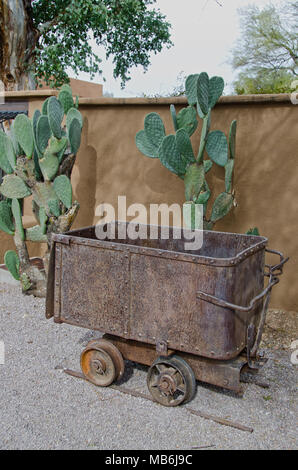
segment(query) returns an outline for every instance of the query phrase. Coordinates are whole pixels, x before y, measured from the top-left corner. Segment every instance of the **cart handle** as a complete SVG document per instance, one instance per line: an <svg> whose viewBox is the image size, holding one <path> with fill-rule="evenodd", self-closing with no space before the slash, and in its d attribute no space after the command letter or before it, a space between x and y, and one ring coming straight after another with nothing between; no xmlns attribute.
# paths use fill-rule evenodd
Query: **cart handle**
<svg viewBox="0 0 298 470"><path fill-rule="evenodd" d="M270 276L271 274L275 276L278 276L282 274L283 272L283 266L289 259L289 257L285 258L283 254L280 252L275 250L267 249L266 247L265 251L268 253L275 254L279 256L280 257L280 261L278 264L274 265L269 265L265 264L265 267L268 268L268 272L265 272L265 276Z"/></svg>
<svg viewBox="0 0 298 470"><path fill-rule="evenodd" d="M252 299L248 307L246 307L235 304L230 303L217 297L205 293L200 291L197 292L197 298L204 300L218 306L231 309L238 310L244 312L248 312L252 310L256 302L262 299L272 288L275 285L279 282L279 278L271 276L270 282L267 287L259 294Z"/></svg>

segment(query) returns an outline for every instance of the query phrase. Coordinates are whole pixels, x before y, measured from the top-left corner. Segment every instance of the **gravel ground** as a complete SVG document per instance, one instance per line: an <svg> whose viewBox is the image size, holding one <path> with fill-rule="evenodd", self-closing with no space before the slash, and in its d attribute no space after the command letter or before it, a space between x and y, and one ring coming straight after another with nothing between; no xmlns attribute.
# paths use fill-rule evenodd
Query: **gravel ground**
<svg viewBox="0 0 298 470"><path fill-rule="evenodd" d="M5 365L0 365L1 386L0 391L1 408L0 449L98 449L115 450L119 449L188 450L198 446L212 446L211 449L297 449L297 366L292 365L290 359L291 350L265 350L269 360L260 373L259 377L270 382L270 389L263 389L250 383L242 399L230 393L207 385L199 385L197 394L190 406L195 409L233 420L254 428L252 434L221 425L190 414L183 406L169 409L141 398L130 397L110 388L101 389L81 380L63 374L64 367L79 370L80 353L89 340L95 336L93 332L66 325L58 325L44 318L44 300L21 296L20 288L1 283L0 288L0 338L5 344ZM146 367L127 362L124 386L146 393Z"/></svg>

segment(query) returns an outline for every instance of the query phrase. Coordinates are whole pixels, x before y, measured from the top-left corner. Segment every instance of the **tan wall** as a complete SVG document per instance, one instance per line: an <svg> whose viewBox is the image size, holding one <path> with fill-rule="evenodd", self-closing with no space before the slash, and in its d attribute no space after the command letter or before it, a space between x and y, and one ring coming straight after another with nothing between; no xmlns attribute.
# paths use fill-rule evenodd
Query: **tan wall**
<svg viewBox="0 0 298 470"><path fill-rule="evenodd" d="M297 128L298 106L292 105L287 95L272 97L263 95L258 97L226 97L215 108L212 118L212 128L221 130L228 133L230 123L234 118L238 121L236 162L234 184L238 206L223 220L216 225L216 230L245 233L250 227L258 226L261 234L269 238L269 246L285 253L292 258L286 266L280 285L275 288L271 303L271 307L298 311L298 217L298 181ZM169 102L176 102L177 111L185 102L184 98L154 100L134 99L115 99L103 98L98 100L80 99L80 108L85 120L81 147L73 174L73 182L75 197L79 200L81 207L75 226L86 226L97 222L94 213L96 205L105 202L110 203L117 207L117 195L127 195L127 205L137 202L145 204L148 208L150 203L184 203L184 186L182 181L164 168L158 160L147 158L138 151L134 142L136 132L142 129L145 115L152 111L160 113L165 122L167 133L173 132L169 111ZM215 195L224 190L224 173L222 168L218 168L209 175L208 181ZM30 100L30 114L39 106L44 97L39 96ZM192 138L195 151L198 149L199 131Z"/></svg>
<svg viewBox="0 0 298 470"><path fill-rule="evenodd" d="M90 98L95 99L103 96L103 85L99 84L71 78L70 81L70 85L72 89L73 95L78 95L79 97ZM49 90L52 88L44 83L42 87L41 86L41 90Z"/></svg>

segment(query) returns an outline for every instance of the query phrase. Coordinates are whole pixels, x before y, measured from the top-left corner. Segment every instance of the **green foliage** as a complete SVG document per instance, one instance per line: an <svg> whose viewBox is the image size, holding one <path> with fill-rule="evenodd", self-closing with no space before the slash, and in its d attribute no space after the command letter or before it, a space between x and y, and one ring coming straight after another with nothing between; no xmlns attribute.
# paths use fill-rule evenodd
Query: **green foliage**
<svg viewBox="0 0 298 470"><path fill-rule="evenodd" d="M60 201L69 209L71 207L72 203L72 188L71 183L69 179L66 175L62 175L60 176L59 176L54 180L53 185L55 192Z"/></svg>
<svg viewBox="0 0 298 470"><path fill-rule="evenodd" d="M59 217L61 214L60 206L59 201L57 198L53 198L48 200L48 207L50 211L50 214L56 217Z"/></svg>
<svg viewBox="0 0 298 470"><path fill-rule="evenodd" d="M5 253L4 260L5 264L7 268L11 274L16 280L20 280L20 272L19 274L20 267L20 263L19 258L15 251L10 250Z"/></svg>
<svg viewBox="0 0 298 470"><path fill-rule="evenodd" d="M15 227L21 240L24 241L25 239L25 234L22 221L22 212L20 203L18 199L13 199L11 208L15 223Z"/></svg>
<svg viewBox="0 0 298 470"><path fill-rule="evenodd" d="M205 173L203 165L199 165L196 163L189 165L186 171L184 179L185 189L185 195L186 201L196 200L199 196L205 181Z"/></svg>
<svg viewBox="0 0 298 470"><path fill-rule="evenodd" d="M52 134L48 118L46 115L43 115L38 118L36 128L36 139L37 149L39 153L39 155L42 155L45 151L48 145L49 140Z"/></svg>
<svg viewBox="0 0 298 470"><path fill-rule="evenodd" d="M78 119L81 125L82 128L83 126L83 119L81 113L75 108L70 108L67 114L66 119L66 125L67 129L69 129L71 123L74 118Z"/></svg>
<svg viewBox="0 0 298 470"><path fill-rule="evenodd" d="M14 130L16 138L18 143L25 153L28 158L32 158L34 149L34 144L33 131L32 124L29 118L24 114L19 114L16 118L14 124Z"/></svg>
<svg viewBox="0 0 298 470"><path fill-rule="evenodd" d="M279 6L268 5L261 9L255 5L250 5L240 10L242 36L236 44L232 54L232 67L240 72L239 79L233 84L237 94L275 93L291 92L290 84L297 77L297 52L298 48L297 23L297 2L290 0Z"/></svg>
<svg viewBox="0 0 298 470"><path fill-rule="evenodd" d="M46 226L48 218L46 212L45 208L44 207L40 207L39 209L38 218L41 229L41 233L44 235L46 233L47 225Z"/></svg>
<svg viewBox="0 0 298 470"><path fill-rule="evenodd" d="M248 235L260 236L260 235L259 231L257 227L249 229L246 233Z"/></svg>
<svg viewBox="0 0 298 470"><path fill-rule="evenodd" d="M42 159L39 160L39 165L45 181L51 181L56 175L58 171L59 167L59 161L57 157L48 150L47 150L44 155Z"/></svg>
<svg viewBox="0 0 298 470"><path fill-rule="evenodd" d="M3 131L0 130L0 167L6 174L10 174L13 173L13 168L12 166L13 160L10 164L10 160L8 155L10 151L14 153L13 149L11 150L11 146L12 144L10 140ZM10 145L8 143L9 141ZM15 162L14 165L15 167Z"/></svg>
<svg viewBox="0 0 298 470"><path fill-rule="evenodd" d="M68 81L67 69L71 68L77 76L79 72L87 72L93 79L97 73L101 73L101 59L95 52L90 40L92 36L97 45L105 47L105 57L113 57L115 79L120 77L123 87L129 78L129 72L132 67L140 65L147 69L150 64L150 55L161 51L164 46L168 47L172 45L170 38L170 26L159 10L152 7L156 0L67 0L59 0L52 2L45 0L35 0L32 4L31 14L34 26L39 33L36 45L32 52L36 77L45 80L47 84L58 87Z"/></svg>
<svg viewBox="0 0 298 470"><path fill-rule="evenodd" d="M170 107L171 116L174 125L175 135L165 135L165 129L159 114L151 113L145 117L144 130L139 131L136 136L136 145L143 154L152 158L159 158L162 164L170 171L184 180L186 202L191 205L191 212L192 228L197 204L202 204L204 211L204 228L208 230L212 229L215 222L226 216L234 205L234 194L232 187L236 141L236 131L237 125L236 120L232 122L229 133L229 141L223 132L218 130L210 132L211 124L211 112L222 94L224 87L224 80L220 77L213 77L209 79L208 73L192 74L186 79L185 88L189 106L182 109L177 115L174 105ZM225 191L216 198L211 211L210 219L208 219L207 206L211 196L211 191L207 182L207 175L215 164L225 169ZM198 154L195 158L190 137L198 125L197 115L203 120ZM205 150L210 158L205 158Z"/></svg>
<svg viewBox="0 0 298 470"><path fill-rule="evenodd" d="M43 229L40 225L36 225L38 226L31 227L26 230L26 239L27 241L43 243L41 242L47 242L47 236L43 233Z"/></svg>
<svg viewBox="0 0 298 470"><path fill-rule="evenodd" d="M50 99L50 98L51 97L47 98L44 102L42 106L42 115L47 115L48 113L48 103Z"/></svg>
<svg viewBox="0 0 298 470"><path fill-rule="evenodd" d="M64 174L70 175L74 157L79 148L83 121L79 110L72 106L66 117L68 128L62 127L64 112L60 103L55 97L51 97L43 103L42 112L38 110L34 112L32 121L24 115L19 115L16 119L10 133L6 134L0 131L0 166L6 174L0 187L0 193L8 200L0 201L0 230L17 237L22 243L22 250L26 241L35 242L48 242L48 234L59 229L59 219L60 215L68 216L68 212L76 209L77 203L72 204L72 189L70 178ZM7 252L5 259L8 268L14 277L21 281L23 290L28 290L32 286L29 273L23 266L21 272L17 255L13 252ZM22 200L32 194L32 208L38 224L25 230L22 221ZM62 89L68 96L72 96L71 88L66 86ZM67 160L71 154L69 166Z"/></svg>
<svg viewBox="0 0 298 470"><path fill-rule="evenodd" d="M21 282L23 292L29 291L29 290L32 286L32 284L27 273L23 272L20 276L20 279L19 279Z"/></svg>
<svg viewBox="0 0 298 470"><path fill-rule="evenodd" d="M4 231L10 235L14 235L15 228L14 225L13 221L13 217L10 205L5 200L0 202L0 230Z"/></svg>
<svg viewBox="0 0 298 470"><path fill-rule="evenodd" d="M52 133L57 139L61 139L62 135L62 131L61 126L64 115L64 111L61 104L57 99L57 98L53 96L49 99L48 106L48 116L50 128L52 132Z"/></svg>
<svg viewBox="0 0 298 470"><path fill-rule="evenodd" d="M228 159L228 145L227 140L225 134L221 131L212 131L208 136L206 146L206 150L208 154L212 161L221 166L226 166Z"/></svg>
<svg viewBox="0 0 298 470"><path fill-rule="evenodd" d="M233 195L225 192L219 195L216 199L213 206L212 211L211 220L213 223L217 221L227 215L233 205Z"/></svg>
<svg viewBox="0 0 298 470"><path fill-rule="evenodd" d="M65 114L67 114L70 109L73 108L74 104L72 94L71 94L65 89L59 92L58 99L62 106Z"/></svg>
<svg viewBox="0 0 298 470"><path fill-rule="evenodd" d="M197 129L198 123L195 109L191 106L188 107L184 108L178 113L177 118L177 130L181 129L185 129L190 137L195 131Z"/></svg>
<svg viewBox="0 0 298 470"><path fill-rule="evenodd" d="M159 155L160 153L160 160L163 165L172 172L177 175L181 177L185 176L186 168L187 164L182 158L180 153L177 147L176 140L176 135L167 135L162 141L160 150Z"/></svg>
<svg viewBox="0 0 298 470"><path fill-rule="evenodd" d="M7 175L4 177L2 185L0 187L0 193L4 196L10 199L22 199L31 195L31 191L24 181L18 176L14 175L10 174L12 175Z"/></svg>
<svg viewBox="0 0 298 470"><path fill-rule="evenodd" d="M184 128L182 128L176 131L176 145L179 152L182 160L188 163L195 163L196 160L194 154L192 147L191 141L187 132Z"/></svg>
<svg viewBox="0 0 298 470"><path fill-rule="evenodd" d="M240 73L238 79L233 84L235 93L239 95L248 94L267 94L292 93L291 83L292 85L294 78L293 73L282 70L278 70L276 71L268 71L264 72L262 71L255 74L247 75L244 73Z"/></svg>
<svg viewBox="0 0 298 470"><path fill-rule="evenodd" d="M140 151L150 158L158 158L159 154L159 149L163 140L165 136L165 129L162 121L160 117L157 113L150 113L145 117L144 126L144 131L139 132L136 137L136 144Z"/></svg>
<svg viewBox="0 0 298 470"><path fill-rule="evenodd" d="M70 126L68 130L68 136L72 154L76 154L80 146L81 142L81 125L80 121L76 118L73 118L70 124Z"/></svg>

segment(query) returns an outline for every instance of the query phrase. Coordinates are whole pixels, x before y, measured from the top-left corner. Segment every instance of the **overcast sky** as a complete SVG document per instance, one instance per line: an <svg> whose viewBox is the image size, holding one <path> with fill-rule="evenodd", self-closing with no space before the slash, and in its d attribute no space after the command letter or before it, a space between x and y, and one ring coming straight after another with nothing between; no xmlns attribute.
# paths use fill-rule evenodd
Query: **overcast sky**
<svg viewBox="0 0 298 470"><path fill-rule="evenodd" d="M206 71L210 76L219 75L223 77L226 83L225 93L231 92L231 84L236 76L228 62L230 51L240 34L239 16L237 12L237 8L254 3L261 7L272 3L276 5L281 4L283 0L259 0L255 1L243 0L218 0L222 7L217 4L215 0L157 0L156 5L166 17L172 26L172 39L174 46L170 49L164 49L161 53L152 56L151 65L145 75L142 67L133 67L131 77L124 90L121 90L120 82L113 79L113 69L112 62L103 60L102 67L106 80L105 84L101 77L96 77L95 82L103 83L104 91L113 93L115 97L128 97L139 96L143 93L148 95L155 94L165 94L176 86L178 75L182 72L186 75ZM78 78L90 81L88 75L80 74ZM102 52L95 44L94 48L102 58Z"/></svg>

